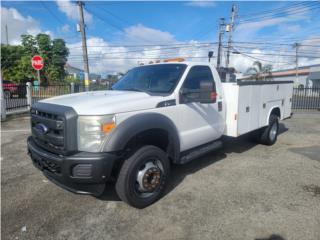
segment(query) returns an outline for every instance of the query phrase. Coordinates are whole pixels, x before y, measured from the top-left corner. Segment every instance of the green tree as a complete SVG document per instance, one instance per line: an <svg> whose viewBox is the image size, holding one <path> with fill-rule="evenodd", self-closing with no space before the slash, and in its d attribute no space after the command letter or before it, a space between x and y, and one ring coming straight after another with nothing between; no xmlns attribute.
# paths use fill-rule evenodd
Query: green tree
<svg viewBox="0 0 320 240"><path fill-rule="evenodd" d="M52 67L51 66L51 60L52 52L51 54L52 46L52 42L50 36L46 34L41 33L37 35L36 38L38 53L43 59L44 63L44 67L43 68L40 72L41 83L46 84L50 84L50 82L53 82L53 78L52 80L49 75L49 71Z"/></svg>
<svg viewBox="0 0 320 240"><path fill-rule="evenodd" d="M60 82L64 80L65 76L65 71L64 67L67 62L67 56L69 55L69 51L65 44L64 40L62 39L56 39L52 41L52 48L51 53L52 53L50 69L48 71L48 75L50 79L53 79Z"/></svg>
<svg viewBox="0 0 320 240"><path fill-rule="evenodd" d="M2 43L1 48L1 68L4 79L19 83L28 80L29 76L31 76L33 71L30 58L27 57L23 54L25 54L25 50L23 46L19 46L3 45Z"/></svg>
<svg viewBox="0 0 320 240"><path fill-rule="evenodd" d="M32 56L38 53L38 50L36 45L37 43L36 39L31 35L21 35L21 39L22 45L24 48L24 53L25 55Z"/></svg>
<svg viewBox="0 0 320 240"><path fill-rule="evenodd" d="M68 83L72 83L72 82L76 84L80 84L80 79L76 78L72 75L66 75L65 77L65 81Z"/></svg>
<svg viewBox="0 0 320 240"><path fill-rule="evenodd" d="M36 74L35 70L31 67L31 60L29 56L22 56L18 61L16 65L14 66L13 70L14 72L12 76L12 80L16 82L26 82L36 78Z"/></svg>
<svg viewBox="0 0 320 240"><path fill-rule="evenodd" d="M265 65L264 65L260 62L259 61L255 61L253 64L253 66L248 68L246 72L246 74L251 75L251 79L260 80L266 80L264 79L268 76L271 76L272 67L273 66L269 64Z"/></svg>
<svg viewBox="0 0 320 240"><path fill-rule="evenodd" d="M17 82L21 82L30 81L36 78L36 72L31 65L31 57L37 54L42 56L44 60L44 68L40 71L42 84L49 84L57 82L63 82L65 79L65 74L64 65L66 64L69 51L63 39L57 39L51 40L50 36L46 34L41 33L34 37L31 35L21 35L21 46L13 46L1 44L1 69L5 79Z"/></svg>
<svg viewBox="0 0 320 240"><path fill-rule="evenodd" d="M39 54L42 54L48 56L46 57L50 57L52 46L52 42L50 36L46 34L41 33L36 36L36 40Z"/></svg>

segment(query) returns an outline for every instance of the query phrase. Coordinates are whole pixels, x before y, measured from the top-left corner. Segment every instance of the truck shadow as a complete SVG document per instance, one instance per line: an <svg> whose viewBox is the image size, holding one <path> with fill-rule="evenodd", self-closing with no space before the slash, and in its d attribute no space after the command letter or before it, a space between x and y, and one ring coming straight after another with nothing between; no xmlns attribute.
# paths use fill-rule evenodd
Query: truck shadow
<svg viewBox="0 0 320 240"><path fill-rule="evenodd" d="M281 236L277 234L273 234L269 237L265 238L257 238L254 240L284 240L286 239Z"/></svg>
<svg viewBox="0 0 320 240"><path fill-rule="evenodd" d="M172 165L171 172L171 177L169 185L166 194L167 194L176 188L183 181L186 176L193 174L208 166L216 163L226 158L228 154L233 152L240 153L248 150L252 148L258 144L248 140L248 137L243 136L237 139L224 137L223 142L223 146L221 149L211 152L188 163L181 165Z"/></svg>
<svg viewBox="0 0 320 240"><path fill-rule="evenodd" d="M173 190L183 181L185 177L198 171L210 165L220 161L227 157L227 154L234 153L242 153L249 150L259 144L252 140L251 134L249 133L236 138L227 137L223 137L223 146L221 149L208 153L201 157L183 165L172 165L171 172L171 179L165 195L169 193ZM284 124L280 123L279 126L279 135L284 133L284 132L288 131Z"/></svg>
<svg viewBox="0 0 320 240"><path fill-rule="evenodd" d="M97 197L96 198L100 199L98 200L109 201L121 201L121 200L118 196L115 189L115 182L108 182L106 185L105 189L102 195Z"/></svg>
<svg viewBox="0 0 320 240"><path fill-rule="evenodd" d="M188 163L181 165L172 165L171 170L171 175L165 195L166 195L176 188L184 179L185 177L198 171L227 157L227 154L232 153L242 153L249 150L259 144L253 141L250 134L246 134L237 138L223 137L223 146L221 149L208 153L205 155ZM114 187L115 183L111 182L107 184L104 193L98 197L100 200L111 201L121 201L116 192ZM289 130L281 122L279 125L279 135Z"/></svg>

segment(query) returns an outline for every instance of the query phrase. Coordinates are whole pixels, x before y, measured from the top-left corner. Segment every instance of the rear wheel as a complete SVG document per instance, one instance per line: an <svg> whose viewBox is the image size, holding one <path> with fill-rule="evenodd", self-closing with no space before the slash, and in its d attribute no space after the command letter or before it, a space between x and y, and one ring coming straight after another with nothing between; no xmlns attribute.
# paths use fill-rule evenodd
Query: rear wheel
<svg viewBox="0 0 320 240"><path fill-rule="evenodd" d="M269 125L261 130L260 136L259 138L259 142L266 145L273 145L277 140L278 133L279 129L279 119L277 115L271 114L269 121Z"/></svg>
<svg viewBox="0 0 320 240"><path fill-rule="evenodd" d="M150 146L144 146L139 149L130 157L124 162L120 171L116 184L116 192L121 199L130 205L137 208L143 208L149 206L160 198L164 192L170 172L170 164L165 152L157 147L148 145Z"/></svg>

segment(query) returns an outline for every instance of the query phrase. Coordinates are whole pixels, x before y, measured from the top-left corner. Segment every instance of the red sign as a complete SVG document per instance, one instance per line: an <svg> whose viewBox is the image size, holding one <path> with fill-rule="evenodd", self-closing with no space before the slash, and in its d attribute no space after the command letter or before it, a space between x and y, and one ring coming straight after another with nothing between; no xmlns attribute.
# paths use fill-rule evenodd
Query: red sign
<svg viewBox="0 0 320 240"><path fill-rule="evenodd" d="M41 56L37 55L35 55L34 57L33 55L32 62L32 67L36 70L41 70L43 67L44 66L43 59Z"/></svg>

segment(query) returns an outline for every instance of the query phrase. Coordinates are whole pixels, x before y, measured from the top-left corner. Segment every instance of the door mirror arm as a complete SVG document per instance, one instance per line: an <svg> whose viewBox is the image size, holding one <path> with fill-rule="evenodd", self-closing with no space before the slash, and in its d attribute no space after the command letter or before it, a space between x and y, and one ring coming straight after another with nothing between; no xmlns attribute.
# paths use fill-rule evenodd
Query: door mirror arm
<svg viewBox="0 0 320 240"><path fill-rule="evenodd" d="M187 89L181 89L180 92L180 103L186 103L190 102L191 98L189 97L190 91Z"/></svg>

